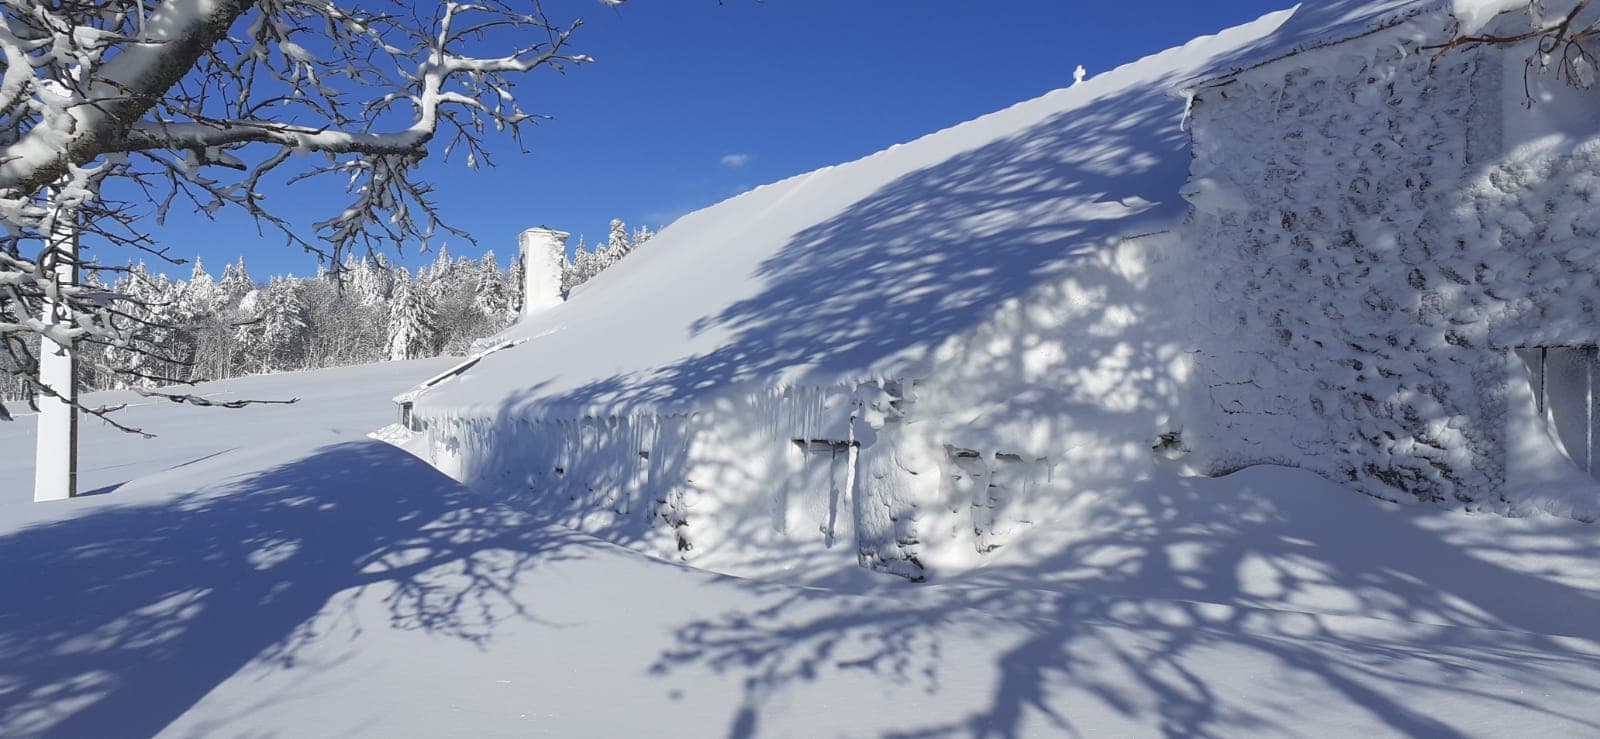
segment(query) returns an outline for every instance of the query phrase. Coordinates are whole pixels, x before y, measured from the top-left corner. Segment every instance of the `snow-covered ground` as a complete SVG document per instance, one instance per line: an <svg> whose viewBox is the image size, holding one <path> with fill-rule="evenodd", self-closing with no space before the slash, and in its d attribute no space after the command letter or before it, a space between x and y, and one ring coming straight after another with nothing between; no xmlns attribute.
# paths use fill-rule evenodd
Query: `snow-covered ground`
<svg viewBox="0 0 1600 739"><path fill-rule="evenodd" d="M935 586L919 586L857 570L820 578L789 571L788 583L718 576L655 560L488 501L365 432L393 419L388 397L444 366L436 360L243 379L203 388L235 397L303 397L299 405L230 411L134 407L126 417L164 435L148 441L85 427L84 487L103 494L52 504L26 503L31 455L4 460L0 522L0 736L574 736L1357 735L1600 735L1600 548L1591 525L1546 516L1515 519L1378 503L1299 471L1260 466L1219 480L1157 474L1113 493L1084 495L1074 518L1018 538L989 566ZM0 426L0 444L25 446L32 420Z"/></svg>
<svg viewBox="0 0 1600 739"><path fill-rule="evenodd" d="M281 442L288 434L297 439L363 437L369 430L394 421L396 411L388 399L415 381L457 363L457 359L445 358L338 368L321 371L247 377L198 385L185 390L217 402L240 400L278 401L299 399L291 405L259 405L241 409L207 408L174 409L169 401L147 398L131 392L105 392L88 395L88 405L128 405L116 415L119 422L158 435L154 440L132 436L91 418L80 423L79 491L84 494L108 492L127 481L148 476L162 470ZM31 501L35 415L21 402L7 405L22 423L0 424L0 448L25 451L0 457L0 507Z"/></svg>

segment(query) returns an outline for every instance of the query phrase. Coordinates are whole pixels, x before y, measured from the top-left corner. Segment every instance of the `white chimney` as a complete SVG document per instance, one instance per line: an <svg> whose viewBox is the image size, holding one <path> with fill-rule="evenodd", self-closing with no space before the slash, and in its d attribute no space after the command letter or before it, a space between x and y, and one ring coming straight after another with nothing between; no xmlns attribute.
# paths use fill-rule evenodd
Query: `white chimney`
<svg viewBox="0 0 1600 739"><path fill-rule="evenodd" d="M571 234L543 227L526 229L519 235L519 246L524 268L523 316L527 316L561 303L561 284L566 242Z"/></svg>

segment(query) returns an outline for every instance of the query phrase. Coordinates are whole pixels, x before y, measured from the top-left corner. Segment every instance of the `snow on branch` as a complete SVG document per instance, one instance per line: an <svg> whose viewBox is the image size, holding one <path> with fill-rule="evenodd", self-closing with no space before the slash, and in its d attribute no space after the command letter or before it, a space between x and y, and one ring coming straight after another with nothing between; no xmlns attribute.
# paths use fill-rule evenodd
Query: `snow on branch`
<svg viewBox="0 0 1600 739"><path fill-rule="evenodd" d="M166 259L159 242L143 229L141 211L153 208L158 225L175 206L207 213L237 207L286 240L337 265L350 250L411 242L426 244L439 233L471 237L442 223L418 168L433 146L473 167L490 164L489 137L504 136L520 144L523 127L542 118L520 107L515 88L520 76L545 66L558 72L591 59L568 49L580 22L554 23L537 2L499 0L344 3L327 0L0 0L0 266L0 335L10 375L34 371L29 339L88 340L133 351L144 332L105 290L82 285L57 286L50 275L58 258L69 258L49 245L52 229L67 217L84 240L136 248ZM350 199L304 235L267 207L268 183L335 177ZM127 182L142 200L112 203L101 195L103 182ZM45 301L55 301L71 316L65 325L51 326L38 318Z"/></svg>
<svg viewBox="0 0 1600 739"><path fill-rule="evenodd" d="M1530 0L1527 4L1528 30L1512 33L1463 33L1442 44L1423 48L1436 51L1435 58L1453 50L1464 50L1488 46L1509 47L1534 42L1524 67L1524 93L1529 105L1534 101L1529 79L1534 72L1544 73L1553 69L1556 80L1584 90L1595 84L1596 60L1592 46L1600 37L1600 12L1591 11L1592 0L1554 0L1565 7L1565 11L1552 14L1546 0Z"/></svg>

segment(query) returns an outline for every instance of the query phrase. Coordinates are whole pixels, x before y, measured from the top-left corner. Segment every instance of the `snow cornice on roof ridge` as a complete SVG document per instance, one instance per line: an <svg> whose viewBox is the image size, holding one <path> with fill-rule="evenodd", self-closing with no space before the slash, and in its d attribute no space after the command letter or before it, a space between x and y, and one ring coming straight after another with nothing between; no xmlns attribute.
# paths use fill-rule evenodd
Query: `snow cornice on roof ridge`
<svg viewBox="0 0 1600 739"><path fill-rule="evenodd" d="M1309 2L1295 6L1282 26L1254 46L1202 73L1179 81L1173 88L1173 95L1189 98L1198 89L1224 84L1236 76L1298 54L1342 43L1384 31L1428 15L1442 15L1454 19L1458 0L1345 0L1341 2L1317 3L1314 9L1308 8ZM1331 22L1318 16L1332 16L1342 8L1349 8L1348 12Z"/></svg>

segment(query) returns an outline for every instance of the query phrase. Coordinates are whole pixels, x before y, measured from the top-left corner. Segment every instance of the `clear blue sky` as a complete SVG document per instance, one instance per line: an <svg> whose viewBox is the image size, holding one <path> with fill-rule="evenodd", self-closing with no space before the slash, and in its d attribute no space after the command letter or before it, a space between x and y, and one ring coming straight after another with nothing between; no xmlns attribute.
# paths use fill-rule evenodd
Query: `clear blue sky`
<svg viewBox="0 0 1600 739"><path fill-rule="evenodd" d="M525 109L555 117L528 131L526 156L502 140L496 169L470 171L461 161L430 160L427 171L447 220L475 234L478 246L451 239L450 252L475 256L490 247L505 261L514 251L517 232L541 224L604 240L610 218L657 227L748 188L865 155L1070 84L1074 67L1083 63L1090 75L1293 4L1287 0L1143 0L1139 2L1050 0L767 0L634 0L613 11L594 0L545 0L552 17L585 19L574 47L598 60L560 76L541 70L525 80L518 95ZM259 237L246 219L175 217L153 233L179 257L203 256L212 272L243 253L254 276L315 271L314 257L285 247L280 236ZM280 213L303 225L302 233L340 206L313 189L276 186L270 198ZM408 244L401 262L410 266L432 260Z"/></svg>

